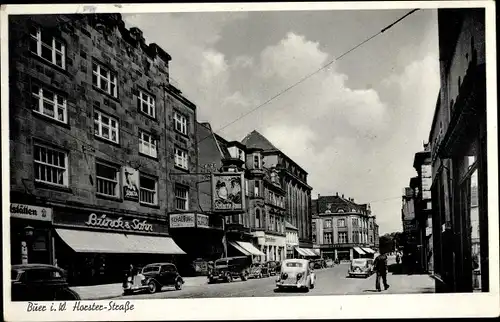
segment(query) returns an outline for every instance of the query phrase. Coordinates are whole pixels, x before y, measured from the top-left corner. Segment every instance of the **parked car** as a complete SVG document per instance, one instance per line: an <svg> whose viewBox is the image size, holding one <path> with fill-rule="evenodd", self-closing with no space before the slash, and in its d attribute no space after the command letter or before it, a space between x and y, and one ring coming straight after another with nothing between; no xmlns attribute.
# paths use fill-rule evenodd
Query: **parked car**
<svg viewBox="0 0 500 322"><path fill-rule="evenodd" d="M219 259L214 262L214 266L208 276L208 282L213 283L220 280L227 282L232 282L234 278L239 278L243 281L246 281L249 275L252 262L251 258L246 256L238 256L236 257L228 257Z"/></svg>
<svg viewBox="0 0 500 322"><path fill-rule="evenodd" d="M209 266L207 261L203 259L200 258L193 261L192 264L193 269L196 276L204 276L208 275Z"/></svg>
<svg viewBox="0 0 500 322"><path fill-rule="evenodd" d="M361 258L359 259L353 259L351 262L348 273L349 277L356 276L361 276L368 277L373 274L373 259L365 258Z"/></svg>
<svg viewBox="0 0 500 322"><path fill-rule="evenodd" d="M282 262L280 273L276 283L277 290L285 288L292 288L301 289L307 292L315 287L316 277L314 270L310 268L310 262L305 259L287 259Z"/></svg>
<svg viewBox="0 0 500 322"><path fill-rule="evenodd" d="M311 260L312 265L313 263L313 268L315 269L319 269L326 268L327 266L326 261L323 259L314 259L316 260Z"/></svg>
<svg viewBox="0 0 500 322"><path fill-rule="evenodd" d="M268 267L266 264L260 263L253 263L250 267L248 278L259 278L268 277L270 276Z"/></svg>
<svg viewBox="0 0 500 322"><path fill-rule="evenodd" d="M22 264L20 265L12 265L11 270L11 295L12 301L67 301L80 300L79 294L69 288L65 275L64 270L55 266L44 264Z"/></svg>
<svg viewBox="0 0 500 322"><path fill-rule="evenodd" d="M155 293L165 286L173 286L177 290L181 290L184 283L183 279L180 275L175 265L171 263L152 263L143 267L139 274L135 276L129 288L124 288L124 294L134 293L133 292L146 290L150 293Z"/></svg>
<svg viewBox="0 0 500 322"><path fill-rule="evenodd" d="M330 258L325 261L326 267L333 267L335 265L335 261L332 259Z"/></svg>
<svg viewBox="0 0 500 322"><path fill-rule="evenodd" d="M281 267L281 262L277 261L269 261L266 263L268 268L269 273L271 276L275 276L275 275L279 274Z"/></svg>

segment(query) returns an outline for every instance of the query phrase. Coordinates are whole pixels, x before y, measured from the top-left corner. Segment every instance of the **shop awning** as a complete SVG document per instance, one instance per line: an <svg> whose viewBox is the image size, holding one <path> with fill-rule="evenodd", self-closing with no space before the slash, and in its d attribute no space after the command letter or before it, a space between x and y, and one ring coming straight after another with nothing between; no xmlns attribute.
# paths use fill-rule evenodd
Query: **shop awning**
<svg viewBox="0 0 500 322"><path fill-rule="evenodd" d="M374 254L375 252L373 249L365 247L361 247L363 248L361 249L367 253Z"/></svg>
<svg viewBox="0 0 500 322"><path fill-rule="evenodd" d="M320 249L312 249L313 253L317 256L320 256L321 254L321 253Z"/></svg>
<svg viewBox="0 0 500 322"><path fill-rule="evenodd" d="M252 255L251 253L247 251L243 248L234 242L230 242L228 243L240 252L246 256L248 256Z"/></svg>
<svg viewBox="0 0 500 322"><path fill-rule="evenodd" d="M296 247L297 252L301 255L304 256L311 257L318 256L312 249Z"/></svg>
<svg viewBox="0 0 500 322"><path fill-rule="evenodd" d="M64 229L56 229L56 231L63 241L76 252L81 253L122 253L145 254L167 254L171 255L182 254L186 254L173 240L171 237L150 236L126 234L114 233L107 233L91 231L84 231Z"/></svg>
<svg viewBox="0 0 500 322"><path fill-rule="evenodd" d="M359 254L361 255L365 255L366 254L362 249L358 247L354 247L353 249Z"/></svg>
<svg viewBox="0 0 500 322"><path fill-rule="evenodd" d="M252 255L260 256L264 256L265 254L254 246L254 245L248 242L236 241L237 244Z"/></svg>

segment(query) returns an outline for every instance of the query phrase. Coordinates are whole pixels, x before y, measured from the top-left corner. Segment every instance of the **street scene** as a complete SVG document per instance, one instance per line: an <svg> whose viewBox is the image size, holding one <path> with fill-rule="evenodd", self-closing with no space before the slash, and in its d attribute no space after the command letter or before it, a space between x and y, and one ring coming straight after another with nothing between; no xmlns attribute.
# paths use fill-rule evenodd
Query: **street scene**
<svg viewBox="0 0 500 322"><path fill-rule="evenodd" d="M488 212L486 105L485 8L364 10L182 12L128 13L113 12L9 15L9 98L8 115L9 141L4 143L10 169L9 212L6 230L10 237L11 287L7 297L16 302L51 301L209 298L460 293L490 293L490 262Z"/></svg>

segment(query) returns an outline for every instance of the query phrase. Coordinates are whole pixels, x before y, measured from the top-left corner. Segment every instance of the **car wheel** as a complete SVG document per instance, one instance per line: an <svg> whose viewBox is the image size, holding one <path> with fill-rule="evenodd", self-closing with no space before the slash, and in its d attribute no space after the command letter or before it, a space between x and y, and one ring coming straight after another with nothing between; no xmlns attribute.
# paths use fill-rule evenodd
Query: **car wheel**
<svg viewBox="0 0 500 322"><path fill-rule="evenodd" d="M148 289L149 293L153 294L154 293L157 291L157 285L154 281L150 281L148 284Z"/></svg>
<svg viewBox="0 0 500 322"><path fill-rule="evenodd" d="M244 275L242 275L240 276L242 281L246 281L247 279L248 278Z"/></svg>
<svg viewBox="0 0 500 322"><path fill-rule="evenodd" d="M175 284L175 289L177 290L181 290L182 288L182 281L179 279L178 279Z"/></svg>
<svg viewBox="0 0 500 322"><path fill-rule="evenodd" d="M308 293L310 289L308 288L310 287L305 286L307 287L304 287L303 291L306 293Z"/></svg>
<svg viewBox="0 0 500 322"><path fill-rule="evenodd" d="M233 280L231 275L227 275L226 278L227 282L229 283L233 282L231 281Z"/></svg>
<svg viewBox="0 0 500 322"><path fill-rule="evenodd" d="M310 289L314 289L315 285L316 284L311 284L310 287Z"/></svg>

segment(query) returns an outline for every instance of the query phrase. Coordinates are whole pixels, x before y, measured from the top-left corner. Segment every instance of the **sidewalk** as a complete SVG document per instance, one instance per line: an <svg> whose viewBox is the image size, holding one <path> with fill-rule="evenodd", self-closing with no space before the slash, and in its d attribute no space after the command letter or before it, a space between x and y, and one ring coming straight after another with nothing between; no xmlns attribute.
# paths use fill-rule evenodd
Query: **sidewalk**
<svg viewBox="0 0 500 322"><path fill-rule="evenodd" d="M112 284L108 284L87 286L75 286L70 288L77 292L80 296L82 300L98 300L117 297L121 296L123 292L122 287L122 283L116 283ZM197 276L195 277L184 277L184 283L183 287L193 287L205 285L207 284L207 276Z"/></svg>
<svg viewBox="0 0 500 322"><path fill-rule="evenodd" d="M372 275L367 281L363 293L392 294L412 294L435 293L435 280L430 275L424 274L414 274L410 275L404 274L397 274L389 273L387 276L387 282L390 286L389 289L384 291L382 286L382 292L376 292L375 286L376 274Z"/></svg>

